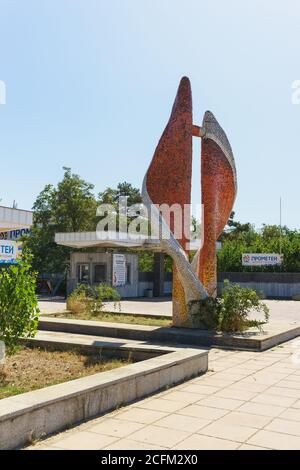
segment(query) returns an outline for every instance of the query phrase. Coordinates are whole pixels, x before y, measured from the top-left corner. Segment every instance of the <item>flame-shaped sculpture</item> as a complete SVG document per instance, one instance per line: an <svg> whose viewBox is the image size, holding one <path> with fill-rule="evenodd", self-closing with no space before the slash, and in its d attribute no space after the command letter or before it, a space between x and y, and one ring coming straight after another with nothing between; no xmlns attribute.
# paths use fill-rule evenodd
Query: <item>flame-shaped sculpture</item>
<svg viewBox="0 0 300 470"><path fill-rule="evenodd" d="M224 132L210 111L205 113L202 127L194 126L192 118L192 98L190 82L187 77L183 77L180 83L169 121L158 144L151 163L144 179L142 193L144 203L151 212L153 221L153 211L159 231L161 249L172 257L174 262L173 275L173 325L178 326L192 326L189 308L190 303L215 294L216 290L216 242L226 223L231 212L236 193L236 175L234 161L230 145ZM201 251L197 253L191 265L188 259L188 247L189 238L185 225L190 226L191 181L192 173L192 135L202 137L201 173L202 191L202 202L204 206L204 243ZM163 203L171 208L176 206L181 208L184 215L182 222L182 232L180 236L174 236L174 212L170 212L170 217L166 221L160 207Z"/></svg>
<svg viewBox="0 0 300 470"><path fill-rule="evenodd" d="M232 210L236 195L237 189L235 164L232 150L226 135L211 112L207 111L204 116L203 122L204 136L202 140L201 157L201 185L203 212L203 244L198 261L197 272L199 277L206 288L210 296L215 296L217 292L217 271L216 242L220 236L228 220Z"/></svg>

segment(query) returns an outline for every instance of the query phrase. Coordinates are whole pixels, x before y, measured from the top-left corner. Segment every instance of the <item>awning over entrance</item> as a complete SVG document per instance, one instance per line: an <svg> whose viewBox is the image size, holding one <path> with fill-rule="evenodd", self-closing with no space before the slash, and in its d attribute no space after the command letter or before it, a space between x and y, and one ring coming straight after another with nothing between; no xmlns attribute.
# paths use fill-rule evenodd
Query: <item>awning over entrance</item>
<svg viewBox="0 0 300 470"><path fill-rule="evenodd" d="M76 232L72 233L55 233L55 240L56 244L77 248L99 247L106 248L110 248L119 247L143 250L148 250L161 251L158 240L143 239L137 235L129 235L126 233L119 232L117 238L115 233L107 232L107 236L104 240L98 236L96 232Z"/></svg>
<svg viewBox="0 0 300 470"><path fill-rule="evenodd" d="M33 214L31 211L16 209L0 206L0 231L2 232L16 229L27 228L31 227L33 222Z"/></svg>
<svg viewBox="0 0 300 470"><path fill-rule="evenodd" d="M103 239L97 235L97 232L75 232L71 233L55 233L55 241L57 244L79 249L80 248L96 247L109 248L116 248L120 247L138 250L151 250L156 252L160 252L162 251L159 240L149 238L143 239L137 234L131 234L118 232L116 237L116 232L107 232L107 237ZM189 249L196 251L200 246L200 240L192 240L189 244Z"/></svg>

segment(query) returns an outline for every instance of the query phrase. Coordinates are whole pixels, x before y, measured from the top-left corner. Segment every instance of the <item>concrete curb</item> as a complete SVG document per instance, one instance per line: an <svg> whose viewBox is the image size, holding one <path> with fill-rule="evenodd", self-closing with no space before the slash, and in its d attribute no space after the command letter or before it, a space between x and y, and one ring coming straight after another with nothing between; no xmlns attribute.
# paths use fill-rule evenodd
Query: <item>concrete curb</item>
<svg viewBox="0 0 300 470"><path fill-rule="evenodd" d="M208 351L193 349L166 348L163 355L125 366L118 369L86 377L0 400L0 449L10 449L19 448L29 443L34 439L38 439L55 432L61 431L84 420L87 420L151 394L164 388L184 381L207 371L208 365Z"/></svg>
<svg viewBox="0 0 300 470"><path fill-rule="evenodd" d="M266 325L263 332L253 329L241 334L216 333L211 331L183 328L159 327L128 324L66 319L60 318L51 318L41 316L39 324L39 330L82 334L100 336L107 336L117 338L124 338L132 340L145 341L169 344L184 344L192 346L219 347L223 348L258 351L263 351L284 342L292 339L300 335L300 323L286 322L272 322Z"/></svg>

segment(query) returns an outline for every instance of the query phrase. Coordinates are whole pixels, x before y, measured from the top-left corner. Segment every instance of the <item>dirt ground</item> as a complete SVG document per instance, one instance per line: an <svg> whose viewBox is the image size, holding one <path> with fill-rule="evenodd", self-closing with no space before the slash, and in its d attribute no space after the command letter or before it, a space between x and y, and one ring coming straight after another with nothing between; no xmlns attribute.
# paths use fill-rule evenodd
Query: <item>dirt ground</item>
<svg viewBox="0 0 300 470"><path fill-rule="evenodd" d="M52 351L48 351L38 348L33 349L23 348L13 355L7 358L4 368L0 368L0 399L63 382L93 374L110 370L128 364L128 361L106 359L102 358L97 354L87 355L74 351L68 352Z"/></svg>
<svg viewBox="0 0 300 470"><path fill-rule="evenodd" d="M125 314L112 312L108 312L104 311L98 314L91 314L88 312L72 312L66 311L58 313L52 314L51 313L51 317L61 318L65 318L77 320L88 320L104 322L122 323L129 324L133 324L153 326L157 326L168 327L172 325L171 319L166 318L154 317L151 318L142 316L143 315Z"/></svg>

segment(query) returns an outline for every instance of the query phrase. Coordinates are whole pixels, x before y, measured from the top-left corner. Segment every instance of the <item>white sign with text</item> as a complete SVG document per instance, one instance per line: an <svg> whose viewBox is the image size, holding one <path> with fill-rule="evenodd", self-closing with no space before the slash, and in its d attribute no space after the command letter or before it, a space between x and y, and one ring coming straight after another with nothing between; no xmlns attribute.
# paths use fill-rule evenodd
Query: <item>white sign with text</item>
<svg viewBox="0 0 300 470"><path fill-rule="evenodd" d="M126 262L125 255L123 254L113 254L113 271L112 282L114 287L117 287L124 286L126 282Z"/></svg>
<svg viewBox="0 0 300 470"><path fill-rule="evenodd" d="M281 265L283 260L283 256L279 254L269 253L245 253L247 254L242 254L242 265L245 266L270 266Z"/></svg>
<svg viewBox="0 0 300 470"><path fill-rule="evenodd" d="M20 257L22 253L22 244L15 241L5 240L0 240L0 264L13 264L17 262Z"/></svg>

